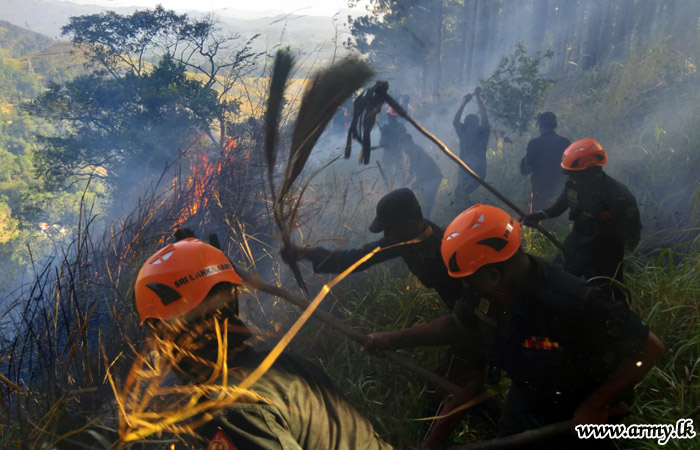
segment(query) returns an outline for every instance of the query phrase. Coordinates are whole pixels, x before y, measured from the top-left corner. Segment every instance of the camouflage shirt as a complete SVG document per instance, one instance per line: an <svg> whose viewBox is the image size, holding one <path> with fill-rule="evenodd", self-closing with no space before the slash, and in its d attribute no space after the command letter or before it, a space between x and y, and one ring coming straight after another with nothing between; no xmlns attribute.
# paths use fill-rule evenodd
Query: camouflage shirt
<svg viewBox="0 0 700 450"><path fill-rule="evenodd" d="M212 439L222 432L226 438L217 448L226 449L228 442L237 450L344 450L348 449L365 450L389 450L393 448L380 439L370 422L349 404L320 368L309 361L283 354L256 384L251 389L266 400L255 403L239 403L231 407L197 431L203 438ZM237 367L230 372L230 383L238 383L260 363L265 356L251 350L236 358Z"/></svg>

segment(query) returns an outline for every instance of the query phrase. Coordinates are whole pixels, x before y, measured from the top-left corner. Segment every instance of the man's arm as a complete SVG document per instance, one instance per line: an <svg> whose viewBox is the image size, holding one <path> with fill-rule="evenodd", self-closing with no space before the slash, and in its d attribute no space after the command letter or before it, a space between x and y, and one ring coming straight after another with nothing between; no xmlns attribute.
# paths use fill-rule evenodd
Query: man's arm
<svg viewBox="0 0 700 450"><path fill-rule="evenodd" d="M625 250L629 252L633 251L639 242L641 235L642 225L639 211L637 205L636 200L632 194L628 192L628 195L620 204L615 212L617 221L617 238L624 242Z"/></svg>
<svg viewBox="0 0 700 450"><path fill-rule="evenodd" d="M568 203L567 188L566 185L564 189L552 206L544 210L535 212L524 218L522 223L527 226L533 227L543 220L549 218L558 217L567 210L569 206Z"/></svg>
<svg viewBox="0 0 700 450"><path fill-rule="evenodd" d="M480 97L481 87L476 87L474 94L475 95L478 108L478 113L480 117L480 125L483 127L489 127L490 125L489 123L486 109Z"/></svg>
<svg viewBox="0 0 700 450"><path fill-rule="evenodd" d="M363 351L383 350L396 350L396 349L422 346L435 346L452 344L458 342L463 339L468 335L466 328L462 325L456 315L452 313L440 317L431 322L413 327L394 331L375 332L368 335L369 340L362 348Z"/></svg>
<svg viewBox="0 0 700 450"><path fill-rule="evenodd" d="M650 331L638 354L621 360L611 376L586 399L575 411L573 420L574 425L583 424L599 424L606 423L609 417L609 406L625 392L641 381L643 378L663 355L665 347L655 334Z"/></svg>
<svg viewBox="0 0 700 450"><path fill-rule="evenodd" d="M455 129L459 134L459 128L461 124L461 117L463 112L466 105L472 98L472 94L466 94L463 98L461 103L453 119L452 124Z"/></svg>
<svg viewBox="0 0 700 450"><path fill-rule="evenodd" d="M339 273L343 271L377 247L383 247L387 246L387 242L383 239L381 240L369 243L357 249L339 250L329 250L322 247L311 248L300 254L301 258L311 261L313 265L314 272L319 273ZM401 246L397 246L381 250L371 258L356 268L354 272L362 271L374 265L387 260L401 256L402 252Z"/></svg>

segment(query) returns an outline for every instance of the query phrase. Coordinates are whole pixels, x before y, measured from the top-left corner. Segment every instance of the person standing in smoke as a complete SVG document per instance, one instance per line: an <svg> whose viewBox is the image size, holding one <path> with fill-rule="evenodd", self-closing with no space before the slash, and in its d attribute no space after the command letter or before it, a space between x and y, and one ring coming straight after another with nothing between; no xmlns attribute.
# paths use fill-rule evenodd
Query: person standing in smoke
<svg viewBox="0 0 700 450"><path fill-rule="evenodd" d="M521 161L520 168L521 175L530 175L532 190L532 211L537 211L548 207L563 188L566 177L562 172L560 166L561 158L564 151L571 143L569 139L556 134L557 120L555 113L549 111L538 115L536 122L541 135L529 141L525 155Z"/></svg>
<svg viewBox="0 0 700 450"><path fill-rule="evenodd" d="M409 171L412 177L416 177L412 183L412 189L417 195L421 202L424 217L429 218L442 180L442 173L439 167L423 148L416 144L409 133L405 133L400 139L399 144L404 153L407 155L409 162Z"/></svg>
<svg viewBox="0 0 700 450"><path fill-rule="evenodd" d="M489 124L486 110L480 97L481 88L477 87L473 94L466 94L463 99L453 119L453 126L459 138L460 144L460 158L483 179L486 175L487 165L486 157L487 147L491 129ZM472 203L469 196L480 184L461 169L458 175L458 183L456 191L455 200L461 208L467 206ZM475 97L479 115L469 114L461 122L461 117L465 107Z"/></svg>
<svg viewBox="0 0 700 450"><path fill-rule="evenodd" d="M559 216L569 209L569 219L573 221L573 228L564 241L564 269L569 273L589 279L594 278L593 283L607 286L612 278L620 283L624 282L622 264L625 252L633 250L639 241L642 226L636 200L627 187L605 173L602 168L608 161L607 154L599 142L592 138L584 138L573 143L563 152L561 170L569 176L561 193L553 205L548 208L535 212L524 219L523 224L533 226L545 219ZM617 295L622 295L617 283L613 283L612 291Z"/></svg>
<svg viewBox="0 0 700 450"><path fill-rule="evenodd" d="M142 324L149 329L156 342L162 343L155 350L166 364L163 369L173 371L178 377L181 391L193 386L201 391L223 392L215 386L226 382L226 387L234 391L247 376L260 365L266 355L257 353L247 341L252 335L239 316L239 298L249 294L252 287L246 286L227 257L222 251L191 236L191 231L180 240L156 251L142 266L135 284L135 305ZM254 383L250 391L243 391L222 411L202 412L204 419L196 429L197 448L216 448L255 450L294 449L303 450L344 450L348 449L391 450L391 446L380 439L369 421L350 405L321 368L307 360L284 354Z"/></svg>
<svg viewBox="0 0 700 450"><path fill-rule="evenodd" d="M386 122L379 126L381 135L379 145L383 150L381 165L383 170L383 175L387 184L389 189L393 188L395 182L402 186L405 181L404 166L404 162L403 158L404 154L401 144L408 133L405 127L399 119L399 114L390 107L386 112Z"/></svg>

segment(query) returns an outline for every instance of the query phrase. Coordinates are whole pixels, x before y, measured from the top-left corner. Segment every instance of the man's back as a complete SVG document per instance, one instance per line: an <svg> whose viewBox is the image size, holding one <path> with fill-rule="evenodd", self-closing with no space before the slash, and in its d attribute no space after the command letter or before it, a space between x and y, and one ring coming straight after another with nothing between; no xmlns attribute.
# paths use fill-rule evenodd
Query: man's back
<svg viewBox="0 0 700 450"><path fill-rule="evenodd" d="M552 132L546 132L531 140L528 144L526 160L533 178L549 177L557 175L563 180L564 176L561 173L561 169L560 164L564 150L571 144L570 140L551 131Z"/></svg>
<svg viewBox="0 0 700 450"><path fill-rule="evenodd" d="M219 427L237 449L264 450L302 449L307 450L338 450L351 449L374 450L389 450L393 448L378 437L371 424L350 405L319 367L309 361L283 354L251 389L259 398L244 398L220 414L218 418L197 431L204 437L213 437ZM248 349L230 364L229 385L235 386L260 364L264 356Z"/></svg>
<svg viewBox="0 0 700 450"><path fill-rule="evenodd" d="M460 158L466 161L470 161L485 160L488 144L491 129L489 125L484 126L482 125L477 126L476 129L471 132L469 131L467 126L462 124L456 129L460 142Z"/></svg>

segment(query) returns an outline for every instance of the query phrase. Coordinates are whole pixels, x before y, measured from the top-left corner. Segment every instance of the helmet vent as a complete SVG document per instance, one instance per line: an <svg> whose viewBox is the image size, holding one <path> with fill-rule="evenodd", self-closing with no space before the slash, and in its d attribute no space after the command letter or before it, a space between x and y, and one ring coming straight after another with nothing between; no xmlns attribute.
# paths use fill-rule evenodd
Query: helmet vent
<svg viewBox="0 0 700 450"><path fill-rule="evenodd" d="M460 270L456 260L456 253L457 252L453 253L448 262L448 267L451 272L459 272Z"/></svg>
<svg viewBox="0 0 700 450"><path fill-rule="evenodd" d="M447 235L446 240L449 240L455 238L461 234L458 232L452 232L448 237Z"/></svg>
<svg viewBox="0 0 700 450"><path fill-rule="evenodd" d="M473 229L478 227L484 223L485 217L484 219L484 214L482 213L477 220L472 226L471 228Z"/></svg>
<svg viewBox="0 0 700 450"><path fill-rule="evenodd" d="M152 264L160 264L163 262L168 260L173 253L173 251L170 251L159 257L154 261L150 263Z"/></svg>
<svg viewBox="0 0 700 450"><path fill-rule="evenodd" d="M571 164L572 169L573 168L578 167L578 166L580 159L581 158L579 158L575 159Z"/></svg>
<svg viewBox="0 0 700 450"><path fill-rule="evenodd" d="M166 306L180 299L181 295L174 289L169 286L159 283L150 283L145 285L154 292L160 299L163 305Z"/></svg>
<svg viewBox="0 0 700 450"><path fill-rule="evenodd" d="M598 154L594 154L594 155L599 161L603 161L605 159L604 155Z"/></svg>
<svg viewBox="0 0 700 450"><path fill-rule="evenodd" d="M496 251L500 251L504 249L508 243L508 240L498 237L494 237L490 238L484 239L476 243L482 245L488 246Z"/></svg>

